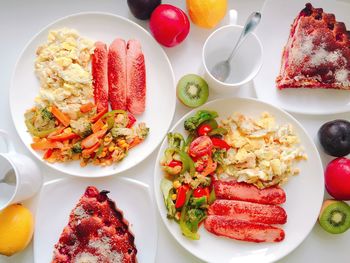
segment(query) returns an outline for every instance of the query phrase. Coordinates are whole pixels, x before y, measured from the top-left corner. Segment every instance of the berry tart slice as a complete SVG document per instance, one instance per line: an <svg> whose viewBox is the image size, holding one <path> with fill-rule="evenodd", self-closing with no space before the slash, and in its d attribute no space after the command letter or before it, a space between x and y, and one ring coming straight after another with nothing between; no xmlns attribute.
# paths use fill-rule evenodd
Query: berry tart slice
<svg viewBox="0 0 350 263"><path fill-rule="evenodd" d="M89 186L70 215L68 224L64 229L55 248L52 263L129 263L136 262L136 256L137 250L134 243L134 236L130 232L128 228L128 223L123 217L123 213L115 207L115 203L108 198L108 191L103 191L99 192L95 187Z"/></svg>
<svg viewBox="0 0 350 263"><path fill-rule="evenodd" d="M333 14L324 13L322 8L314 8L309 2L295 19L293 23L288 41L283 52L280 73L276 80L278 89L291 88L314 88L337 89L350 90L350 32L346 30L344 23L337 22Z"/></svg>

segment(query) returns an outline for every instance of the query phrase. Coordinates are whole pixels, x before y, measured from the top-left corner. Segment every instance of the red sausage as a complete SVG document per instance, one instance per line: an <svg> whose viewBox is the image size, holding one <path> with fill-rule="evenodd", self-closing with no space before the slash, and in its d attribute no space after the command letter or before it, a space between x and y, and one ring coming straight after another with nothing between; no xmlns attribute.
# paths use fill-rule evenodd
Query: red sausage
<svg viewBox="0 0 350 263"><path fill-rule="evenodd" d="M94 52L92 56L92 72L94 91L95 104L97 105L97 111L99 112L108 107L108 81L107 70L108 58L107 47L105 43L101 42L95 42L95 48Z"/></svg>
<svg viewBox="0 0 350 263"><path fill-rule="evenodd" d="M127 83L126 64L126 42L122 39L115 39L112 43L109 48L108 57L108 73L109 95L109 102L110 100L112 110L127 110L127 91L126 87Z"/></svg>
<svg viewBox="0 0 350 263"><path fill-rule="evenodd" d="M129 40L127 44L127 57L126 61L127 77L127 109L133 114L140 114L145 111L146 95L146 78L145 63L144 56L142 52L140 42L136 40Z"/></svg>

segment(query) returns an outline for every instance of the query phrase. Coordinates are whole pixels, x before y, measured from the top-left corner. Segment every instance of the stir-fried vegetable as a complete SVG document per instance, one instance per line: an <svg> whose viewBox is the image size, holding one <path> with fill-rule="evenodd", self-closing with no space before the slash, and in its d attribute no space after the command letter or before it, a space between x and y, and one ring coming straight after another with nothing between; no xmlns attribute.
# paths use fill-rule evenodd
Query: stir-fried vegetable
<svg viewBox="0 0 350 263"><path fill-rule="evenodd" d="M185 141L183 134L175 133L169 133L167 137L168 142L168 146L161 161L161 165L166 174L167 179L164 178L161 183L165 205L168 211L168 218L178 221L182 234L191 239L195 240L199 239L198 229L200 224L207 216L207 210L209 205L215 201L215 192L213 188L211 191L211 177L217 170L218 165L223 165L223 161L226 153L230 147L221 137L228 132L225 128L219 126L215 118L219 116L214 111L200 110L193 116L186 119L184 124L185 128L189 133Z"/></svg>
<svg viewBox="0 0 350 263"><path fill-rule="evenodd" d="M195 131L200 124L204 122L209 120L214 119L219 116L218 115L217 112L214 111L200 110L193 116L185 120L184 125L185 130L191 132Z"/></svg>

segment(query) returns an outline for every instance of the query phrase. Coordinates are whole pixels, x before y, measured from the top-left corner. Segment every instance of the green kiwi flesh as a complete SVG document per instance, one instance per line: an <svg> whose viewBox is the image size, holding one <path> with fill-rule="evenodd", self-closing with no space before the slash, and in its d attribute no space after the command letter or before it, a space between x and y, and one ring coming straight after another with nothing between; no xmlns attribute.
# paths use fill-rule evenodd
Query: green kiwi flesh
<svg viewBox="0 0 350 263"><path fill-rule="evenodd" d="M208 98L209 94L209 90L207 82L201 77L197 75L193 74L189 74L184 76L179 80L177 87L177 95L180 101L185 105L189 107L194 108L200 106L206 102Z"/></svg>
<svg viewBox="0 0 350 263"><path fill-rule="evenodd" d="M328 232L334 234L339 234L344 232L350 228L350 206L346 203L342 201L326 200L323 205L319 218L319 222L322 228Z"/></svg>

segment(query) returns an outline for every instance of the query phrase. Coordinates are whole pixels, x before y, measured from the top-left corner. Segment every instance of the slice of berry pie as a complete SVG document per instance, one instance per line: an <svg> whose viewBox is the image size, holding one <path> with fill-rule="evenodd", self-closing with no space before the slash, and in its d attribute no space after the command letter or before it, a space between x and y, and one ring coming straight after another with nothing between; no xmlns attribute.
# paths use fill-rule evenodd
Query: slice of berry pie
<svg viewBox="0 0 350 263"><path fill-rule="evenodd" d="M283 51L280 73L276 80L278 89L291 88L314 88L339 89L350 90L350 32L346 30L344 23L337 22L333 14L324 13L322 8L314 8L309 2L305 8L301 11L292 24L290 35L287 43Z"/></svg>
<svg viewBox="0 0 350 263"><path fill-rule="evenodd" d="M127 263L136 262L136 256L137 250L134 244L134 237L130 232L128 228L128 223L123 217L123 213L115 207L115 203L108 198L108 191L103 191L99 192L95 187L89 185L76 206L71 212L68 224L64 229L54 250L53 263Z"/></svg>

